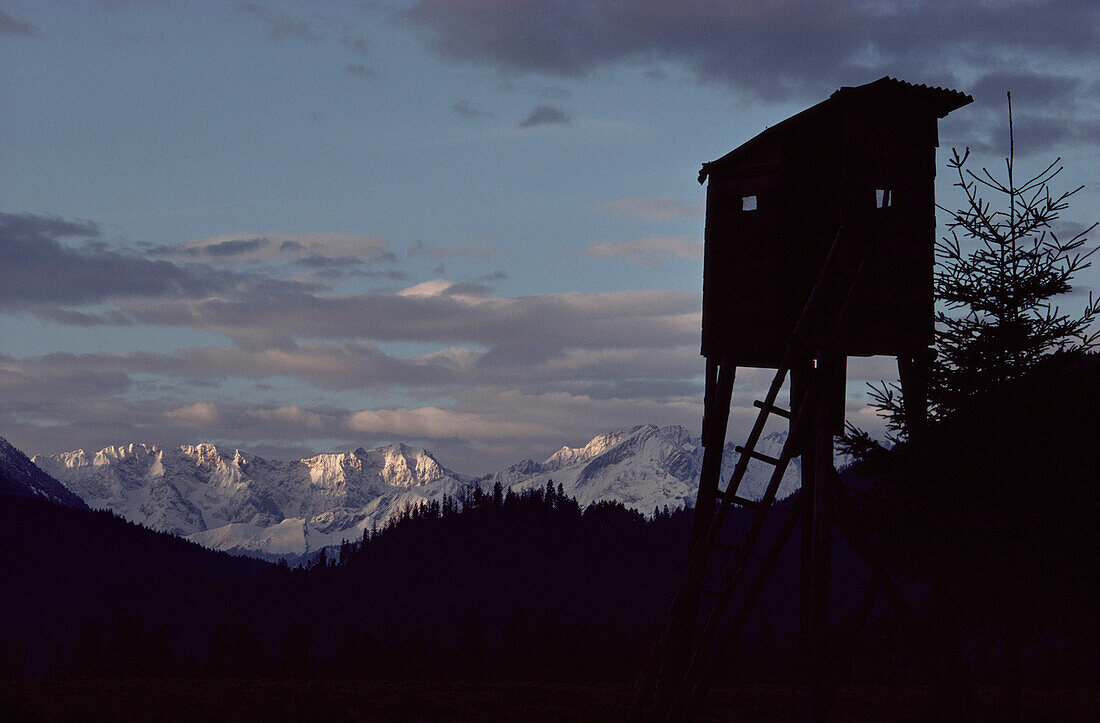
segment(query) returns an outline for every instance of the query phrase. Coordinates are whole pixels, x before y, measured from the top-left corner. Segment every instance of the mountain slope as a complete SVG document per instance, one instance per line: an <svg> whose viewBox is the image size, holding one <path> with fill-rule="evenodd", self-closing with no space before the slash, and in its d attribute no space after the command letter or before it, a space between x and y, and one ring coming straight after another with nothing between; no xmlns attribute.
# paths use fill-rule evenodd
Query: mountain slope
<svg viewBox="0 0 1100 723"><path fill-rule="evenodd" d="M38 468L34 463L21 452L9 444L4 438L0 437L0 495L18 497L42 499L56 504L79 509L88 509L84 501L58 481Z"/></svg>

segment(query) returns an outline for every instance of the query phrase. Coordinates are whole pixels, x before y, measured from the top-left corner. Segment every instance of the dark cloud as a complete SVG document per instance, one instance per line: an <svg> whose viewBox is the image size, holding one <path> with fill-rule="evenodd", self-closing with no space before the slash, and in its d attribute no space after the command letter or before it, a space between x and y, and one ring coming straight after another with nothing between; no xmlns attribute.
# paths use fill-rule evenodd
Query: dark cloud
<svg viewBox="0 0 1100 723"><path fill-rule="evenodd" d="M968 91L979 103L986 102L1002 107L1006 102L1006 93L1011 92L1016 102L1036 108L1073 103L1080 93L1083 82L1080 78L1015 69L1005 69L986 74L969 86Z"/></svg>
<svg viewBox="0 0 1100 723"><path fill-rule="evenodd" d="M817 3L782 0L766 3L733 3L723 0L678 3L650 0L625 3L614 0L519 0L505 4L483 0L418 0L407 15L426 30L430 44L448 58L493 65L505 71L578 78L600 67L627 62L649 65L658 60L685 64L701 81L716 82L767 100L817 96L840 85L864 82L889 72L924 82L949 83L954 69L965 67L1014 67L1020 60L1093 61L1100 36L1100 4L1075 0L983 2L977 0L925 3L853 0Z"/></svg>
<svg viewBox="0 0 1100 723"><path fill-rule="evenodd" d="M531 111L527 117L518 124L518 127L522 129L534 127L539 125L554 124L568 124L572 121L565 112L558 108L546 105L539 105Z"/></svg>
<svg viewBox="0 0 1100 723"><path fill-rule="evenodd" d="M510 277L506 273L500 270L496 270L492 272L478 277L479 281L488 282L501 281L506 280Z"/></svg>
<svg viewBox="0 0 1100 723"><path fill-rule="evenodd" d="M62 238L75 238L93 239L99 236L100 232L98 225L91 221L84 220L68 221L55 216L44 216L29 214L8 214L0 213L0 237L10 241L33 242L43 238L57 239Z"/></svg>
<svg viewBox="0 0 1100 723"><path fill-rule="evenodd" d="M0 36L22 36L26 37L37 36L40 34L37 28L29 22L12 16L0 9Z"/></svg>
<svg viewBox="0 0 1100 723"><path fill-rule="evenodd" d="M1014 147L1017 158L1040 157L1031 160L1032 164L1041 163L1046 164L1058 156L1065 156L1070 148L1083 145L1100 146L1100 120L1038 114L1027 110L1020 110L1014 96L1013 129ZM993 165L992 170L1003 170L1003 158L1009 153L1009 130L1007 112L993 112L978 115L958 125L968 147L976 153L976 163Z"/></svg>
<svg viewBox="0 0 1100 723"><path fill-rule="evenodd" d="M132 319L116 309L100 313L92 313L66 308L46 307L33 307L31 310L34 315L40 318L68 326L84 327L103 326L127 326L133 323Z"/></svg>
<svg viewBox="0 0 1100 723"><path fill-rule="evenodd" d="M236 256L258 250L270 244L270 240L263 238L232 240L210 244L204 247L201 251L210 256L223 258Z"/></svg>
<svg viewBox="0 0 1100 723"><path fill-rule="evenodd" d="M350 256L330 257L319 255L311 255L303 258L297 259L295 263L301 266L309 268L322 269L326 268L345 269L352 266L362 265L362 259Z"/></svg>
<svg viewBox="0 0 1100 723"><path fill-rule="evenodd" d="M5 281L0 287L0 309L27 309L49 304L77 305L131 298L197 298L236 289L241 277L207 269L199 270L186 269L166 261L155 261L107 250L95 245L75 248L62 244L59 239L68 237L85 238L97 236L99 230L94 223L67 221L54 217L25 214L0 214L0 257L4 262Z"/></svg>

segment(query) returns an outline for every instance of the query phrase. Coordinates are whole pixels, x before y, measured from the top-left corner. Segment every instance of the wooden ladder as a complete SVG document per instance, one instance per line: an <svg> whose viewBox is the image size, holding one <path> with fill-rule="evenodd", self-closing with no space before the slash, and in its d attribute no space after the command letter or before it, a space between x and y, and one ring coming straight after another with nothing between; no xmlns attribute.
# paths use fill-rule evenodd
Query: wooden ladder
<svg viewBox="0 0 1100 723"><path fill-rule="evenodd" d="M744 444L736 447L739 457L725 490L720 489L720 465L733 381L733 365L723 358L715 384L708 373L707 414L704 420L704 445L709 436L710 465L705 459L698 497L710 494L718 506L710 520L697 525L684 576L674 596L667 622L636 682L630 710L630 719L682 720L692 717L708 687L716 656L730 648L805 505L803 494L796 497L795 504L740 604L729 628L719 629L736 588L745 575L746 566L763 529L787 467L806 438L821 391L814 376L791 411L777 406L777 397L798 355L806 352L805 336L814 310L826 285L838 276L837 260L843 229L836 234L817 279L805 303L778 368L763 400L753 401L759 412ZM772 413L790 420L790 431L778 458L755 450ZM737 494L751 459L774 467L763 497L754 501ZM740 545L729 545L717 539L733 505L754 511L752 522ZM833 332L838 330L866 263L864 258L849 275L844 300L832 322ZM714 551L727 555L718 585L709 588L703 583ZM689 650L686 669L682 675L667 669L686 646ZM695 630L701 599L705 597L714 600L701 630ZM663 680L670 690L656 690ZM676 638L690 636L689 645ZM718 418L711 414L717 408Z"/></svg>

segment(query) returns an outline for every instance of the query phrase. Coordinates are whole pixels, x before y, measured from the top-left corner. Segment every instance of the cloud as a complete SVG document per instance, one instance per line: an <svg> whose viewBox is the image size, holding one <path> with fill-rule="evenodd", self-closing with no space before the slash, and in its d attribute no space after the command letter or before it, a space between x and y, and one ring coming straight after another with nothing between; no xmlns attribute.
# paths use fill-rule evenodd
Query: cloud
<svg viewBox="0 0 1100 723"><path fill-rule="evenodd" d="M979 103L987 100L1001 108L1005 102L1007 92L1012 92L1017 102L1035 108L1056 104L1071 102L1080 95L1083 81L1079 78L1055 74L1034 72L1018 68L998 70L984 75L970 86L969 91Z"/></svg>
<svg viewBox="0 0 1100 723"><path fill-rule="evenodd" d="M593 204L595 209L605 214L650 221L671 221L695 219L703 217L703 209L699 204L686 203L670 196L644 196L607 199Z"/></svg>
<svg viewBox="0 0 1100 723"><path fill-rule="evenodd" d="M24 20L14 17L0 9L0 36L31 37L40 35L39 30L32 24Z"/></svg>
<svg viewBox="0 0 1100 723"><path fill-rule="evenodd" d="M319 269L324 268L335 268L344 269L362 264L362 260L356 257L350 256L344 256L332 257L317 255L310 255L296 260L295 263L303 267Z"/></svg>
<svg viewBox="0 0 1100 723"><path fill-rule="evenodd" d="M565 112L558 108L546 105L539 105L531 111L527 117L518 124L518 128L523 129L529 128L541 125L568 125L572 121Z"/></svg>
<svg viewBox="0 0 1100 723"><path fill-rule="evenodd" d="M171 423L191 427L207 427L219 423L220 417L217 406L210 402L196 402L196 403L165 412L164 417Z"/></svg>
<svg viewBox="0 0 1100 723"><path fill-rule="evenodd" d="M321 430L331 426L323 415L305 410L296 405L286 405L271 409L253 409L246 413L262 423L270 423L291 429Z"/></svg>
<svg viewBox="0 0 1100 723"><path fill-rule="evenodd" d="M185 268L163 260L153 261L141 257L108 250L96 242L99 232L95 224L83 221L73 222L54 217L0 213L0 256L4 263L5 281L0 287L0 310L22 310L41 305L80 305L139 298L205 298L235 291L247 281L247 277L204 269ZM85 245L76 248L60 243L64 238L85 238Z"/></svg>
<svg viewBox="0 0 1100 723"><path fill-rule="evenodd" d="M656 266L664 264L676 258L683 259L701 259L703 255L703 243L685 235L674 237L649 237L626 241L602 241L590 244L584 250L584 256L599 258L616 258L623 259L635 264L645 266Z"/></svg>
<svg viewBox="0 0 1100 723"><path fill-rule="evenodd" d="M495 66L507 73L532 73L560 77L581 77L603 67L628 63L649 67L657 61L676 62L688 67L700 81L719 83L757 97L774 100L813 97L856 79L862 82L889 72L939 82L950 82L953 70L994 65L1010 68L1021 60L1094 63L1100 32L1100 5L1074 0L987 2L976 0L929 3L851 0L823 3L782 0L765 3L731 3L718 0L673 4L658 0L573 2L569 0L517 0L507 3L484 0L419 0L406 14L425 31L427 42L446 58Z"/></svg>
<svg viewBox="0 0 1100 723"><path fill-rule="evenodd" d="M376 436L404 439L444 439L490 441L521 438L533 439L545 434L547 430L541 426L512 421L506 424L504 419L487 419L484 415L457 412L436 407L422 407L413 409L399 408L361 411L351 415L347 425L353 430Z"/></svg>
<svg viewBox="0 0 1100 723"><path fill-rule="evenodd" d="M699 294L656 290L594 294L574 293L509 297L445 293L450 282L428 282L399 294L357 294L325 296L297 291L261 293L234 299L177 300L127 305L123 310L134 320L151 324L191 327L221 332L243 343L272 343L260 340L281 338L352 339L495 345L503 343L528 343L538 346L571 345L606 347L650 346L656 338L670 345L698 339Z"/></svg>
<svg viewBox="0 0 1100 723"><path fill-rule="evenodd" d="M203 250L206 255L216 258L222 258L233 257L259 250L272 243L267 239L259 238L240 239L216 242L206 246Z"/></svg>
<svg viewBox="0 0 1100 723"><path fill-rule="evenodd" d="M483 296L491 292L490 288L479 284L467 282L453 282L443 279L434 279L397 292L397 296L408 297L428 297L439 296L446 297Z"/></svg>
<svg viewBox="0 0 1100 723"><path fill-rule="evenodd" d="M299 260L324 258L333 259L355 258L362 261L393 262L397 259L389 250L389 243L380 237L358 234L321 232L306 234L262 234L250 233L228 234L198 239L152 249L151 254L165 258L183 260L200 260L210 262L252 262L285 259Z"/></svg>
<svg viewBox="0 0 1100 723"><path fill-rule="evenodd" d="M447 245L430 246L419 240L409 245L406 253L408 257L421 256L432 258L458 257L475 258L485 258L502 253L502 249L494 245L488 244Z"/></svg>

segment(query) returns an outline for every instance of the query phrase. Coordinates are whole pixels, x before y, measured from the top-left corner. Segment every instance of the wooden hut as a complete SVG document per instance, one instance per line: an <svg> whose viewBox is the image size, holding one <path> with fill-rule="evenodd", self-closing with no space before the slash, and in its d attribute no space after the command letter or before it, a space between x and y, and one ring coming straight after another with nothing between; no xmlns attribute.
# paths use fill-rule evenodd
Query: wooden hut
<svg viewBox="0 0 1100 723"><path fill-rule="evenodd" d="M840 355L912 357L933 342L933 286L937 120L973 100L964 93L885 78L861 86L841 88L822 102L771 127L719 159L702 165L700 183L707 182L702 339L702 354L709 358L730 360L737 366L778 367L794 326L835 238L839 235L842 266L866 259L864 272L837 334L831 322L847 285L833 284L808 331L809 353L827 341Z"/></svg>

